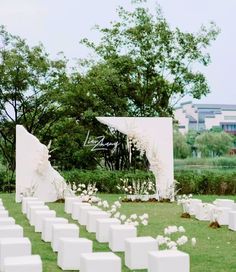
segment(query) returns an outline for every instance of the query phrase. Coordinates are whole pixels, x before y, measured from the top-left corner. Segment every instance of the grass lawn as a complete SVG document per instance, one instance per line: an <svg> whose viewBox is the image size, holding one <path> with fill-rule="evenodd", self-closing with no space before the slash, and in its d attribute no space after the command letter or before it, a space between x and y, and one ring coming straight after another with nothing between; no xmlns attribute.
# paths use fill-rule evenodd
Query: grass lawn
<svg viewBox="0 0 236 272"><path fill-rule="evenodd" d="M208 222L201 222L193 218L189 219L184 219L180 218L182 208L175 203L123 203L121 210L124 214L128 215L133 213L142 214L145 212L149 214L149 226L138 226L138 236L150 236L155 237L159 234L163 235L163 229L167 226L172 225L183 226L186 230L186 234L189 238L196 237L197 243L195 247L191 247L190 243L184 245L180 249L190 254L191 262L191 272L236 272L236 232L231 231L225 226L218 229L212 229L208 227ZM10 216L14 217L17 224L20 224L24 229L24 235L30 239L32 243L33 254L39 254L43 261L43 272L56 272L62 271L56 264L57 254L53 252L49 243L46 243L41 240L41 233L35 233L33 227L29 225L28 221L25 216L21 213L21 204L16 204L14 200L14 194L0 194L0 198L2 198L4 205L9 212ZM80 236L93 240L94 251L109 251L108 244L101 244L96 241L94 234L89 234L84 227L80 226ZM78 223L71 219L70 215L64 214L64 204L56 203L50 203L49 206L56 211L58 216L67 218L72 223ZM111 202L116 201L120 195L101 195L101 197ZM196 196L206 202L211 202L217 198L223 197L213 196ZM121 271L131 271L124 264L123 253L117 254L122 257L123 266ZM224 198L230 198L236 200L236 196L228 196ZM146 270L131 270L134 271L148 271Z"/></svg>

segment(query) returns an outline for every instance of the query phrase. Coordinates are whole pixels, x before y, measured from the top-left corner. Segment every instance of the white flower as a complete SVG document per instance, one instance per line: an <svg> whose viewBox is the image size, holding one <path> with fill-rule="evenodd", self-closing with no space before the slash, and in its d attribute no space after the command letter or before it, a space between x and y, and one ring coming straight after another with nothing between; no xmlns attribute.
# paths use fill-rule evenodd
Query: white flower
<svg viewBox="0 0 236 272"><path fill-rule="evenodd" d="M197 245L196 244L196 238L193 237L191 240L192 247L193 246Z"/></svg>
<svg viewBox="0 0 236 272"><path fill-rule="evenodd" d="M166 240L164 236L160 235L159 234L156 238L158 245L161 245L166 244Z"/></svg>
<svg viewBox="0 0 236 272"><path fill-rule="evenodd" d="M188 240L187 236L184 235L182 236L181 237L177 239L176 243L179 245L183 245L183 244L187 243Z"/></svg>
<svg viewBox="0 0 236 272"><path fill-rule="evenodd" d="M114 204L118 209L119 207L120 209L121 205L119 201L115 201Z"/></svg>
<svg viewBox="0 0 236 272"><path fill-rule="evenodd" d="M167 243L167 247L170 249L176 249L177 245L176 243L177 242L171 241Z"/></svg>
<svg viewBox="0 0 236 272"><path fill-rule="evenodd" d="M137 214L132 214L130 217L130 219L136 220L137 218Z"/></svg>
<svg viewBox="0 0 236 272"><path fill-rule="evenodd" d="M102 202L100 200L97 204L97 206L102 206Z"/></svg>
<svg viewBox="0 0 236 272"><path fill-rule="evenodd" d="M110 211L111 213L115 213L116 212L116 208L112 208Z"/></svg>
<svg viewBox="0 0 236 272"><path fill-rule="evenodd" d="M137 221L135 221L133 222L134 226L139 226L139 222Z"/></svg>
<svg viewBox="0 0 236 272"><path fill-rule="evenodd" d="M125 215L121 215L120 217L121 221L123 221L127 218L126 217Z"/></svg>
<svg viewBox="0 0 236 272"><path fill-rule="evenodd" d="M115 219L116 218L119 218L120 216L120 212L118 212L114 214Z"/></svg>
<svg viewBox="0 0 236 272"><path fill-rule="evenodd" d="M103 207L105 208L109 208L109 205L107 201L105 199L102 203Z"/></svg>
<svg viewBox="0 0 236 272"><path fill-rule="evenodd" d="M185 232L185 230L183 226L179 226L178 231L181 232Z"/></svg>
<svg viewBox="0 0 236 272"><path fill-rule="evenodd" d="M145 226L148 225L148 221L144 219L141 223Z"/></svg>

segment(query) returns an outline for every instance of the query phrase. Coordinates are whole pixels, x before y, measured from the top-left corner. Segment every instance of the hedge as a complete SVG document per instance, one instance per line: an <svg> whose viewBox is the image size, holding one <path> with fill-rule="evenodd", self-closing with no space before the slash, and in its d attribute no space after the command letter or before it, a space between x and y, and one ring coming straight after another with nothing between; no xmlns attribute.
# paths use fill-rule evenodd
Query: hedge
<svg viewBox="0 0 236 272"><path fill-rule="evenodd" d="M175 173L175 179L178 181L177 188L181 194L186 194L190 193L199 194L216 194L220 195L225 194L236 194L236 170L176 170ZM121 178L127 178L137 180L155 179L151 172L138 171L134 172L110 171L105 171L99 170L91 171L71 170L73 171L63 172L63 175L68 182L73 183L83 183L87 184L96 182L97 187L100 192L113 193L118 193L116 186L119 184Z"/></svg>

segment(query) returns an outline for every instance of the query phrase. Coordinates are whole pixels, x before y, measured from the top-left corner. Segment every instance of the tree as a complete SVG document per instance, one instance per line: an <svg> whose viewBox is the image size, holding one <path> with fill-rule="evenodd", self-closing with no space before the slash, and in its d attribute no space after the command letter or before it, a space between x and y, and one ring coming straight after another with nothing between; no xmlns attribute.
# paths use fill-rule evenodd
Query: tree
<svg viewBox="0 0 236 272"><path fill-rule="evenodd" d="M206 131L208 132L203 132L201 135L197 136L195 142L197 149L201 152L203 156L213 156L211 157L217 156L221 156L229 152L229 151L233 146L233 138L228 134L224 132L216 132Z"/></svg>
<svg viewBox="0 0 236 272"><path fill-rule="evenodd" d="M179 132L180 131L174 130L173 138L174 152L174 158L183 159L188 158L186 157L190 155L190 147L187 143L186 141L186 137Z"/></svg>
<svg viewBox="0 0 236 272"><path fill-rule="evenodd" d="M111 23L111 28L97 28L100 32L102 36L101 41L98 45L85 39L82 42L96 52L100 58L100 62L105 65L110 70L114 70L119 75L120 85L116 92L123 95L128 104L129 115L136 116L168 116L172 114L174 104L181 98L187 94L195 98L199 98L209 92L209 88L203 74L195 69L195 65L199 63L204 66L208 65L210 61L210 57L206 50L216 38L219 30L212 22L208 28L203 26L197 34L181 32L177 27L173 31L162 14L159 7L154 17L148 9L142 6L142 1L133 1L141 4L132 11L127 11L121 7L118 9L119 21ZM110 86L114 83L112 79L105 84ZM107 95L113 95L114 90L113 87Z"/></svg>
<svg viewBox="0 0 236 272"><path fill-rule="evenodd" d="M0 38L1 42L0 55L0 147L4 157L5 161L13 172L15 168L15 128L16 124L23 124L29 132L33 133L42 138L48 134L54 122L59 119L61 115L60 106L55 101L55 95L60 89L62 84L67 80L66 69L66 61L64 58L53 61L50 60L42 45L37 46L30 48L22 38L12 35L5 30L4 27L0 27Z"/></svg>

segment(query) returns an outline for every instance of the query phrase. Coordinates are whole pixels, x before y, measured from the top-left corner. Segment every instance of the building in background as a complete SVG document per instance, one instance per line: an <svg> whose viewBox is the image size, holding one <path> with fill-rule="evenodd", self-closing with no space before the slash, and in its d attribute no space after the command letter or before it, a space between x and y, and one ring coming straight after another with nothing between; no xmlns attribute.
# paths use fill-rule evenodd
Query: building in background
<svg viewBox="0 0 236 272"><path fill-rule="evenodd" d="M186 103L181 103L179 107L175 109L174 115L175 119L178 123L179 131L184 134L191 130L201 131L208 130L212 128L217 127L222 128L226 132L231 134L236 135L236 105L212 104L194 104L191 102L184 102Z"/></svg>

